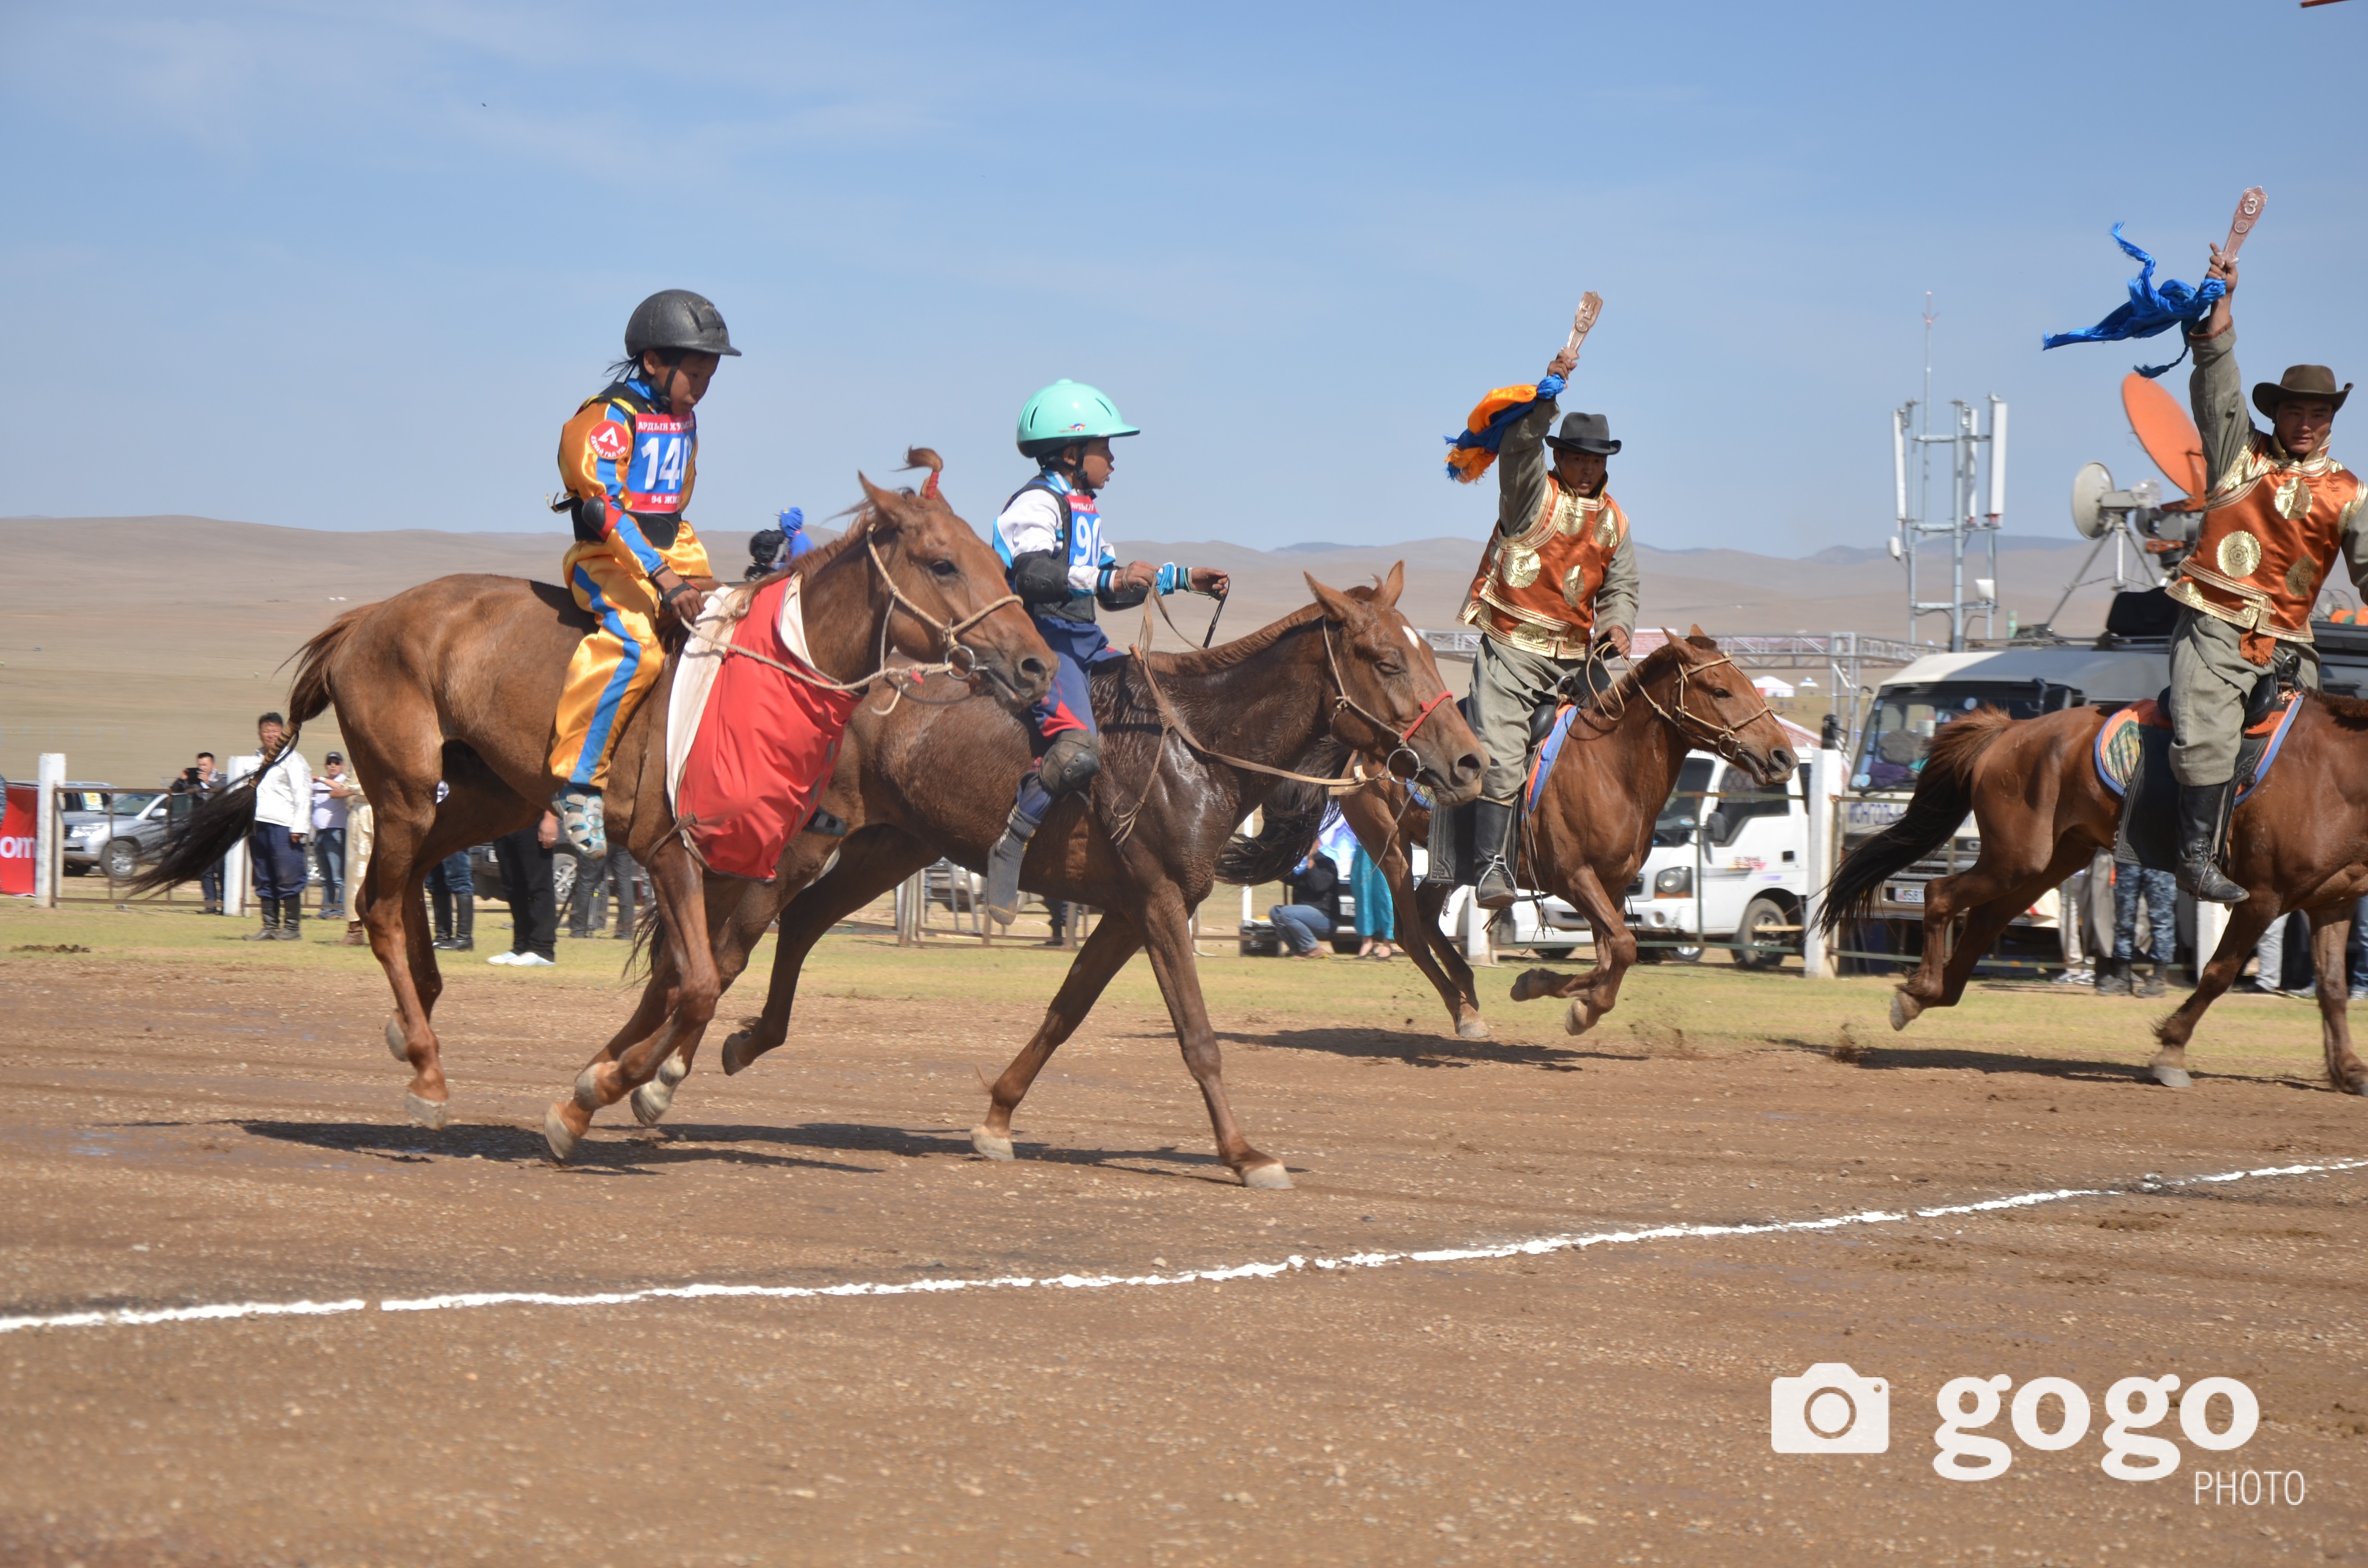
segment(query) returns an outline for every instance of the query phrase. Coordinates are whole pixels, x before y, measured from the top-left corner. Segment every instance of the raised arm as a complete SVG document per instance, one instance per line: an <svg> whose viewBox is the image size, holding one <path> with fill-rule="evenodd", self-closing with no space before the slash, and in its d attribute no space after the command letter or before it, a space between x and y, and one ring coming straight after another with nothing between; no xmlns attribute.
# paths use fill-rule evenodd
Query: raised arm
<svg viewBox="0 0 2368 1568"><path fill-rule="evenodd" d="M2244 454L2253 428L2245 403L2241 376L2235 359L2231 301L2237 286L2237 265L2215 245L2206 278L2222 279L2227 289L2201 328L2190 335L2195 361L2191 377L2191 400L2206 461L2207 484L2216 488L2233 463Z"/></svg>

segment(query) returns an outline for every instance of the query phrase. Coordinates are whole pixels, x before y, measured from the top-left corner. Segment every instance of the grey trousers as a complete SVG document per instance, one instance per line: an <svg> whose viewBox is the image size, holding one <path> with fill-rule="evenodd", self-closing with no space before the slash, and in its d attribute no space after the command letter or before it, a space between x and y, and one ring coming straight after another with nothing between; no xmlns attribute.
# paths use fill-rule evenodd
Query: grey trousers
<svg viewBox="0 0 2368 1568"><path fill-rule="evenodd" d="M1483 799L1508 804L1516 801L1525 782L1533 714L1540 706L1552 706L1563 679L1588 665L1587 659L1561 660L1507 645L1491 637L1484 637L1474 663L1468 706L1472 725L1489 756L1483 781Z"/></svg>
<svg viewBox="0 0 2368 1568"><path fill-rule="evenodd" d="M2170 683L2174 724L2171 767L2180 785L2214 786L2233 778L2240 740L2245 705L2256 683L2268 671L2243 659L2238 628L2184 606L2170 644ZM2308 645L2296 644L2303 656L2298 680L2315 690L2319 683L2317 654Z"/></svg>

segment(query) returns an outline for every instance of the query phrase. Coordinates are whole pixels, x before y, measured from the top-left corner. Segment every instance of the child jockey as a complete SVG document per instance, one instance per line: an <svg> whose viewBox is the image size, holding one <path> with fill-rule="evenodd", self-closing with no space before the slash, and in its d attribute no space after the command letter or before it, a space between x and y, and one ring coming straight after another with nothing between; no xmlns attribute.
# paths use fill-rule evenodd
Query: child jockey
<svg viewBox="0 0 2368 1568"><path fill-rule="evenodd" d="M576 601L598 621L573 655L559 707L549 769L563 784L552 804L568 842L583 859L606 857L602 801L613 738L664 666L657 621L662 609L694 622L713 579L708 554L682 513L693 490L697 440L694 411L723 356L738 356L717 308L695 292L669 289L649 297L633 311L625 332L626 358L612 368L613 383L583 404L563 429L558 457L567 497L553 507L572 512L575 540L563 562L565 580Z"/></svg>
<svg viewBox="0 0 2368 1568"><path fill-rule="evenodd" d="M994 544L1008 568L1007 578L1057 658L1054 687L1033 710L1035 762L1022 778L1006 831L990 853L986 895L987 911L1002 925L1015 918L1024 850L1055 799L1087 786L1099 767L1099 739L1088 690L1087 670L1125 655L1110 645L1094 622L1097 604L1116 610L1142 604L1148 594L1185 590L1223 598L1230 581L1221 570L1135 562L1121 567L1104 540L1096 498L1112 472L1111 439L1139 434L1095 388L1063 379L1035 394L1020 412L1017 437L1019 452L1040 462L1040 472L1012 496L996 520Z"/></svg>

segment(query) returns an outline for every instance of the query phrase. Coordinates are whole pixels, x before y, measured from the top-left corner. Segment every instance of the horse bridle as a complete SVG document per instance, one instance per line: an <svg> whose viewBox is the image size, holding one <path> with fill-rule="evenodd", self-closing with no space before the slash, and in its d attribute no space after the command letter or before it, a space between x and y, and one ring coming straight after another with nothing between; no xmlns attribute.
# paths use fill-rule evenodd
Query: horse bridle
<svg viewBox="0 0 2368 1568"><path fill-rule="evenodd" d="M974 677L979 668L976 651L960 641L960 635L1006 606L1022 604L1017 593L1007 593L969 616L951 622L940 620L914 602L895 583L867 528L864 543L871 562L894 602L908 614L934 631L945 650L945 659L931 671L942 670L965 682ZM882 618L881 665L885 671L886 620ZM966 656L960 663L955 662L956 653Z"/></svg>
<svg viewBox="0 0 2368 1568"><path fill-rule="evenodd" d="M1673 711L1666 707L1640 679L1634 688L1664 721L1669 723L1696 749L1713 751L1728 762L1741 766L1748 764L1736 728L1722 722L1714 726L1692 712L1687 704L1688 687L1694 676L1723 666L1742 674L1730 656L1723 653L1717 658L1695 665L1679 658L1674 681Z"/></svg>
<svg viewBox="0 0 2368 1568"><path fill-rule="evenodd" d="M1411 722L1400 729L1357 703L1349 695L1338 665L1327 620L1321 623L1328 669L1335 687L1334 721L1344 709L1358 715L1394 742L1393 749L1384 756L1383 766L1385 774L1409 784L1421 771L1420 758L1410 744L1413 737L1453 694L1447 688L1421 706ZM1395 764L1401 756L1409 759L1410 770L1399 774ZM1357 748L1370 753L1372 747Z"/></svg>

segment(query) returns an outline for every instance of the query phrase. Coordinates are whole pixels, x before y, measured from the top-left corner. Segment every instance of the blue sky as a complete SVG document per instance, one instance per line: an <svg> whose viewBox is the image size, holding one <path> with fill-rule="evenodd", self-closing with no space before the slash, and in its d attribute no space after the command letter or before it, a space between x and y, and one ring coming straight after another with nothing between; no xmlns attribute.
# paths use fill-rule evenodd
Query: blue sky
<svg viewBox="0 0 2368 1568"><path fill-rule="evenodd" d="M2164 342L2038 352L2039 335L2100 317L2131 271L2106 235L2114 220L2191 281L2244 186L2271 192L2238 298L2245 369L2258 379L2302 358L2368 374L2368 330L2350 293L2368 214L2368 146L2344 108L2368 51L2368 2L2311 9L2259 5L1245 6L994 7L336 5L9 6L0 11L1 296L20 381L0 515L183 512L316 528L548 528L556 429L613 356L630 306L657 287L694 287L718 301L742 347L703 407L698 521L754 528L782 504L835 511L917 440L944 451L954 501L981 525L1027 472L1008 443L1019 403L1062 374L1099 383L1147 434L1127 444L1105 509L1121 536L1272 544L1480 533L1494 498L1439 478L1441 439L1487 386L1537 375L1585 288L1608 301L1565 407L1603 408L1627 444L1611 482L1648 543L1795 552L1881 541L1891 509L1887 412L1918 387L1923 290L1935 292L1938 396L2011 401L2009 528L2063 534L2072 470L2100 457L2126 480L2150 472L2120 424L2118 378Z"/></svg>

